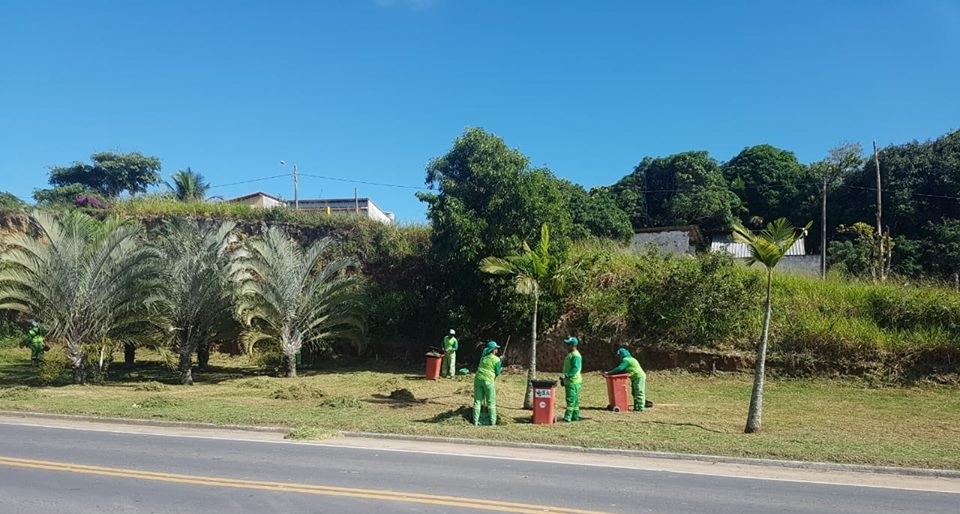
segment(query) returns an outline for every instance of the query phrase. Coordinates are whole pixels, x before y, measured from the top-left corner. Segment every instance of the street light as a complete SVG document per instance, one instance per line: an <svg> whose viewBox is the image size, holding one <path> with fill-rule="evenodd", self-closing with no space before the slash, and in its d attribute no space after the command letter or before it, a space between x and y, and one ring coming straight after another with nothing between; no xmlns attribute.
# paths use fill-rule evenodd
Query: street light
<svg viewBox="0 0 960 514"><path fill-rule="evenodd" d="M296 163L294 163L293 168L294 193L294 202L295 210L299 210L298 195L298 168ZM280 164L285 167L286 163L284 160L280 160Z"/></svg>

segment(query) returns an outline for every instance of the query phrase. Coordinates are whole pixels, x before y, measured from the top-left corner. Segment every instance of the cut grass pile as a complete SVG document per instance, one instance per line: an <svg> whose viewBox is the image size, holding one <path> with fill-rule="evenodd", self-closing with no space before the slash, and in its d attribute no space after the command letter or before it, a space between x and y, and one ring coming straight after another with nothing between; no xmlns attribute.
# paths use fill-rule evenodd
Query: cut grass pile
<svg viewBox="0 0 960 514"><path fill-rule="evenodd" d="M290 438L326 437L340 430L472 438L613 448L622 448L736 456L960 469L960 389L954 386L873 387L860 380L822 379L769 379L766 388L763 433L751 435L742 434L751 386L749 374L700 375L681 372L649 372L647 394L657 405L644 413L615 413L606 411L606 387L600 374L585 373L582 400L582 422L568 424L530 425L530 412L521 409L525 375L508 372L498 380L498 410L504 424L496 427L472 427L468 408L472 403L472 376L426 382L415 371L392 369L363 370L344 366L306 371L297 379L256 376L245 360L214 356L210 371L196 371L197 385L178 386L174 377L157 363L140 362L136 373L125 372L119 364L107 384L93 386L27 387L20 385L30 373L27 350L17 349L7 359L15 364L0 365L0 409L233 424L285 426L293 429ZM562 390L558 390L557 413L563 410ZM294 390L298 398L286 398Z"/></svg>

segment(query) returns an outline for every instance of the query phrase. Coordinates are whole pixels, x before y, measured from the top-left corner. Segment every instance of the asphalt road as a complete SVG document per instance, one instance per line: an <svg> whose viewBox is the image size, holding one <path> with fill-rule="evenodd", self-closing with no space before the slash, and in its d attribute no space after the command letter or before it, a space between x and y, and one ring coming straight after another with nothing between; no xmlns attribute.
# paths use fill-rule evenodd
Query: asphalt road
<svg viewBox="0 0 960 514"><path fill-rule="evenodd" d="M803 476L777 480L710 475L710 464L695 472L639 469L626 457L605 457L530 451L502 451L474 447L458 452L453 445L420 445L400 449L386 441L334 441L318 444L285 443L262 435L260 440L234 440L243 435L170 432L160 435L10 424L19 422L0 420L0 512L10 514L68 512L72 514L149 513L401 513L558 512L570 514L589 512L628 513L887 513L960 513L960 493L915 490L925 480L942 489L944 479L903 479L904 486L914 490L898 489L898 477L885 477L879 486L822 483L816 474L805 474L816 482L804 482ZM946 490L959 490L951 479Z"/></svg>

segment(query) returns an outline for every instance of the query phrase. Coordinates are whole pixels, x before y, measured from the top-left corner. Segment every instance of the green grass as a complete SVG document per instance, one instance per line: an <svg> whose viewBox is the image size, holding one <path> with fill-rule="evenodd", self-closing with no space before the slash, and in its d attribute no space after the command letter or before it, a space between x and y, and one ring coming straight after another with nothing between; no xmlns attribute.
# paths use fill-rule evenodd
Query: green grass
<svg viewBox="0 0 960 514"><path fill-rule="evenodd" d="M15 387L25 382L32 384L27 352L21 349L5 349L6 364L0 366L0 409L233 424L272 425L292 428L290 438L319 438L344 430L518 441L597 447L638 449L753 457L960 469L960 388L944 386L874 388L859 380L770 379L767 385L762 434L742 434L752 377L739 374L702 375L677 372L651 372L648 376L648 395L657 405L645 413L612 413L601 408L607 404L603 378L595 373L585 375L581 423L541 426L529 424L530 413L521 409L524 375L509 372L498 380L498 405L505 423L497 427L474 427L468 424L461 409L472 402L472 377L425 382L417 370L341 365L306 371L297 380L264 376L245 359L214 356L210 371L196 371L197 385L177 386L174 374L155 361L141 362L135 371L126 372L117 364L110 382L100 386ZM414 395L398 394L391 400L390 393L404 388Z"/></svg>

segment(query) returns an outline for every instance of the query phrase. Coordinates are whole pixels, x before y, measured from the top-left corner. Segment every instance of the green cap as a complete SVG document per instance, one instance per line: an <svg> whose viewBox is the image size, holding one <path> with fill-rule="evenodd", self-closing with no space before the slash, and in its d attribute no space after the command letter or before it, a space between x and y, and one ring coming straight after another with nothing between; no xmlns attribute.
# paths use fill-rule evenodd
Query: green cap
<svg viewBox="0 0 960 514"><path fill-rule="evenodd" d="M501 348L500 347L495 341L491 340L487 342L486 349L488 350L497 349Z"/></svg>
<svg viewBox="0 0 960 514"><path fill-rule="evenodd" d="M570 336L572 337L565 338L563 342L570 345L575 346L579 345L579 339L576 337Z"/></svg>

